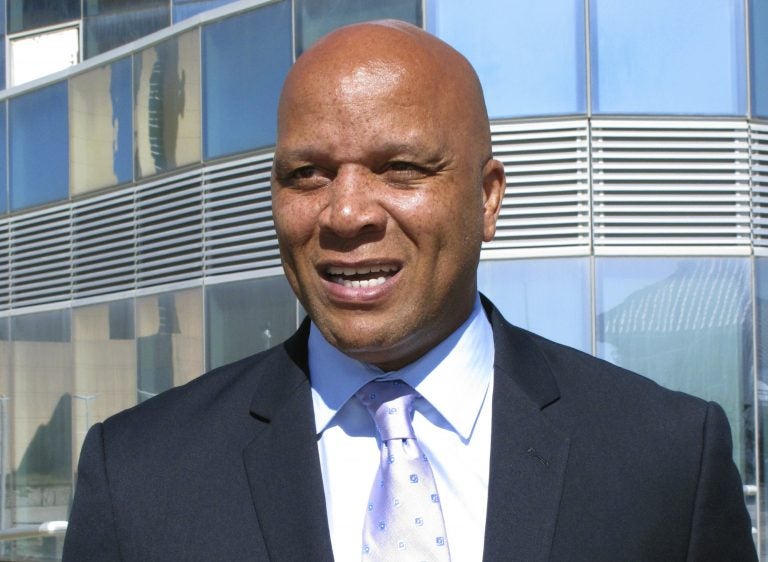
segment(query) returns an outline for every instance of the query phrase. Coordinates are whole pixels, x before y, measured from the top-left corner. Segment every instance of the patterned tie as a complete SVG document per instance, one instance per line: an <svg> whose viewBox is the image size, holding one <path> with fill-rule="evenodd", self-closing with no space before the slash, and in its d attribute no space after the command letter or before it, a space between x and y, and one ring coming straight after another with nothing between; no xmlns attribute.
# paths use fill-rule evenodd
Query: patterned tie
<svg viewBox="0 0 768 562"><path fill-rule="evenodd" d="M363 530L363 561L449 561L450 557L441 507L430 463L418 445L411 423L415 390L402 381L369 382L355 394L372 416L382 439L380 466L370 494Z"/></svg>

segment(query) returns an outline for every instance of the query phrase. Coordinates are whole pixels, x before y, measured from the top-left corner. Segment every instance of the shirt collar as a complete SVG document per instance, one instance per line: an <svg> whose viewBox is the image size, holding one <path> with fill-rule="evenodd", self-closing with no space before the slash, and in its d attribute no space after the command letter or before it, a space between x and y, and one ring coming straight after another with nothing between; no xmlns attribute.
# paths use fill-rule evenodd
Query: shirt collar
<svg viewBox="0 0 768 562"><path fill-rule="evenodd" d="M313 323L310 329L309 344L309 363L316 428L318 435L329 425L336 414L359 388L371 380L402 379L416 389L450 424L463 439L469 438L486 394L493 371L494 350L492 329L477 296L470 316L456 331L418 360L396 371L385 372L375 366L358 361L344 354L327 342Z"/></svg>

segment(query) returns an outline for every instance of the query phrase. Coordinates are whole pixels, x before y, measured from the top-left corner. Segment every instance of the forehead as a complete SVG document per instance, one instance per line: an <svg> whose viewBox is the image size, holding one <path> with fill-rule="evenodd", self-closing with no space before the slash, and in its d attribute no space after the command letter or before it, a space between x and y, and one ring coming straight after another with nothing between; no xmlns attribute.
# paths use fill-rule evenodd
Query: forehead
<svg viewBox="0 0 768 562"><path fill-rule="evenodd" d="M440 100L433 80L422 81L408 67L389 61L376 60L346 68L338 68L323 72L305 73L286 90L281 101L278 125L278 145L297 142L327 141L329 136L339 143L349 142L352 146L368 136L382 144L402 143L407 144L426 136L435 137L436 130L450 124L450 115L442 110L446 105Z"/></svg>
<svg viewBox="0 0 768 562"><path fill-rule="evenodd" d="M280 117L284 119L303 113L313 113L319 107L326 113L330 110L345 111L373 105L380 106L388 105L417 108L422 105L425 109L437 103L435 87L440 79L432 72L420 71L404 60L375 58L356 62L329 59L319 61L301 68L290 77L281 96Z"/></svg>
<svg viewBox="0 0 768 562"><path fill-rule="evenodd" d="M336 78L336 84L329 83L342 99L346 97L350 99L363 98L373 95L385 97L396 94L407 87L409 78L407 70L403 65L390 61L375 60L359 65L339 74Z"/></svg>

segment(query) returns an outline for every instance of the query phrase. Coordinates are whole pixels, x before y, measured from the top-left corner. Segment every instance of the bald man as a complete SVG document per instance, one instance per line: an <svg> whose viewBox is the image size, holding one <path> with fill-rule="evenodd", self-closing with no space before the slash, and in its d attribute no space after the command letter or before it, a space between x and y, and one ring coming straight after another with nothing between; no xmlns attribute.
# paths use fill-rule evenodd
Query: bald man
<svg viewBox="0 0 768 562"><path fill-rule="evenodd" d="M86 437L64 555L65 561L238 560L448 560L593 561L756 560L738 473L733 463L728 423L720 406L663 389L646 379L509 325L490 302L478 296L476 277L481 243L492 239L504 192L503 166L492 158L488 120L478 79L468 62L449 46L415 27L387 21L348 26L325 37L299 58L288 76L281 96L272 184L274 218L286 276L309 316L297 333L282 345L207 374L94 426ZM416 495L387 466L401 466L400 449L422 463L409 480L429 487L434 513L408 521L415 529L440 524L423 552L417 535L388 536ZM378 415L400 412L407 403L401 434L392 434ZM400 402L370 403L393 388ZM382 504L387 516L374 515Z"/></svg>

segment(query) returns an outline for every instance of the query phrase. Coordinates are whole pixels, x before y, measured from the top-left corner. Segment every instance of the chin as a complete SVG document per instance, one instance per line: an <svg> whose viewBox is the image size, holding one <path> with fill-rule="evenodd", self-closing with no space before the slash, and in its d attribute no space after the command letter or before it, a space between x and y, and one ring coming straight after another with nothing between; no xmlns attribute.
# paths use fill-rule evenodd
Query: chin
<svg viewBox="0 0 768 562"><path fill-rule="evenodd" d="M389 337L382 339L380 334L389 332L383 329L371 334L366 334L361 331L353 331L353 333L338 333L326 334L326 338L335 347L347 355L362 362L374 364L387 363L397 359L401 354L398 349L400 346L398 342Z"/></svg>

